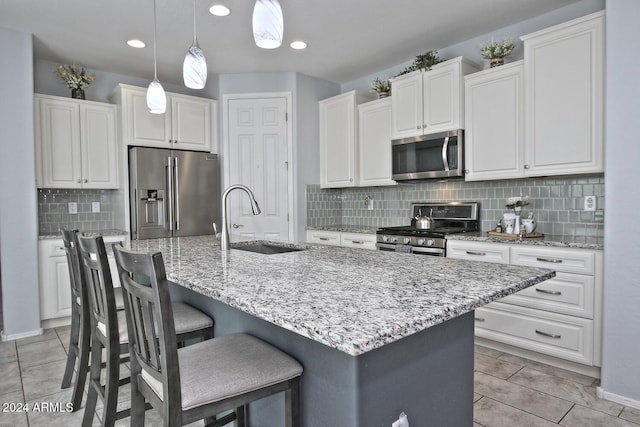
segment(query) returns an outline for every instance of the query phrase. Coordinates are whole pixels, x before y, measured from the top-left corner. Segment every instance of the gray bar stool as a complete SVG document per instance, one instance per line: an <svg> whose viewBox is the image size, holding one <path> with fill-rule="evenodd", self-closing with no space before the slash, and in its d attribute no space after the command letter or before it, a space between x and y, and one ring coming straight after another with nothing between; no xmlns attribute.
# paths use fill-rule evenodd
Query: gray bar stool
<svg viewBox="0 0 640 427"><path fill-rule="evenodd" d="M78 246L81 264L85 271L86 285L90 304L91 332L91 357L88 395L82 425L92 426L98 395L103 402L102 426L113 426L116 420L129 416L130 410L117 411L118 386L129 383L130 378L119 379L120 364L130 359L126 356L129 351L126 316L124 311L116 309L116 300L105 247L102 237L90 237L78 236ZM175 309L181 315L174 332L179 336L173 338L180 342L197 337L206 340L213 337L213 321L209 316L186 304L174 303ZM102 349L106 352L106 376L104 385L100 382Z"/></svg>
<svg viewBox="0 0 640 427"><path fill-rule="evenodd" d="M113 249L125 298L125 310L130 339L129 346L131 361L131 426L144 426L146 401L163 415L163 426L180 426L230 410L236 411L208 425L224 425L236 419L236 426L245 426L245 405L258 399L285 391L285 418L287 427L300 427L299 380L304 369L295 359L269 344L248 334L238 333L218 337L183 348L178 348L175 335L174 312L170 303L169 288L161 253L147 254L129 251L115 245ZM139 276L152 278L149 284L137 281ZM147 331L158 331L157 337Z"/></svg>

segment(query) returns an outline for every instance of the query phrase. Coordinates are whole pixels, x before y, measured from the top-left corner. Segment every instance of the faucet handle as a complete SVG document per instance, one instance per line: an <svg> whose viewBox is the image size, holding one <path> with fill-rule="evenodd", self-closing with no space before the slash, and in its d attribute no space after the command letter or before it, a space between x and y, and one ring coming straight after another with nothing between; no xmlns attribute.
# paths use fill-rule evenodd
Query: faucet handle
<svg viewBox="0 0 640 427"><path fill-rule="evenodd" d="M217 225L215 222L212 223L214 232L214 237L219 240L221 235L222 234L218 232Z"/></svg>

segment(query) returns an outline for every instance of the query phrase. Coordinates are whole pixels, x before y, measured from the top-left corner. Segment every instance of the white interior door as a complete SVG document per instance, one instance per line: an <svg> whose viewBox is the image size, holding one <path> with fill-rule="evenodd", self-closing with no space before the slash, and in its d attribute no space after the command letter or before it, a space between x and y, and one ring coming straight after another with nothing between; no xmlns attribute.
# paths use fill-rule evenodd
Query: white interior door
<svg viewBox="0 0 640 427"><path fill-rule="evenodd" d="M234 191L228 195L228 217L231 239L241 236L289 241L289 188L288 171L289 147L287 135L287 99L283 97L267 98L229 99L228 106L229 151L227 164L229 180L227 185L242 184L250 188L253 192L262 212L257 216L252 215L249 199L242 191Z"/></svg>

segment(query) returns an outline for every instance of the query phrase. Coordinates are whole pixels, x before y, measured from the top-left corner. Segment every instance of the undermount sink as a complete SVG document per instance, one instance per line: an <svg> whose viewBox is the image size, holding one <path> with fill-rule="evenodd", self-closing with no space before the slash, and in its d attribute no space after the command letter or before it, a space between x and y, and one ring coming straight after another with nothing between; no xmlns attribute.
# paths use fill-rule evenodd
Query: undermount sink
<svg viewBox="0 0 640 427"><path fill-rule="evenodd" d="M302 251L306 249L302 248L298 248L290 246L282 246L268 243L258 242L251 242L253 243L241 244L234 244L230 247L233 249L242 250L256 253L265 254L279 254L284 253Z"/></svg>

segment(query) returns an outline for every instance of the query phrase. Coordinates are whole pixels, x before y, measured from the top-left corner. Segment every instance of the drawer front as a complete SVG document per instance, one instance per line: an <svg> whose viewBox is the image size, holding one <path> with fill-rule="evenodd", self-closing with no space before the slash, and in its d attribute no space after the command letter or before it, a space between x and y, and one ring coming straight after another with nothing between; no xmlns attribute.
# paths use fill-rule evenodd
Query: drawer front
<svg viewBox="0 0 640 427"><path fill-rule="evenodd" d="M509 250L509 246L505 245L489 243L490 244L466 241L459 241L447 240L446 257L451 258L496 263L505 264L509 264L510 257Z"/></svg>
<svg viewBox="0 0 640 427"><path fill-rule="evenodd" d="M530 309L507 304L491 303L485 307L477 309L475 313L476 335L515 346L588 365L593 365L593 321L551 313L545 313Z"/></svg>
<svg viewBox="0 0 640 427"><path fill-rule="evenodd" d="M591 251L577 249L573 250L551 248L514 246L511 250L511 263L515 265L529 266L553 269L560 272L564 272L590 275L594 275L595 271L595 253Z"/></svg>
<svg viewBox="0 0 640 427"><path fill-rule="evenodd" d="M356 248L368 249L372 250L376 250L376 235L357 233L347 233L343 232L341 235L341 246L345 247Z"/></svg>
<svg viewBox="0 0 640 427"><path fill-rule="evenodd" d="M340 246L340 232L322 231L307 231L307 241L308 243L329 245Z"/></svg>
<svg viewBox="0 0 640 427"><path fill-rule="evenodd" d="M594 314L594 302L595 280L593 276L589 276L558 272L556 277L525 289L502 299L501 302L514 304L569 315L592 319Z"/></svg>
<svg viewBox="0 0 640 427"><path fill-rule="evenodd" d="M66 256L66 253L63 241L61 240L52 240L54 241L47 242L48 250L46 251L47 255L51 257Z"/></svg>

